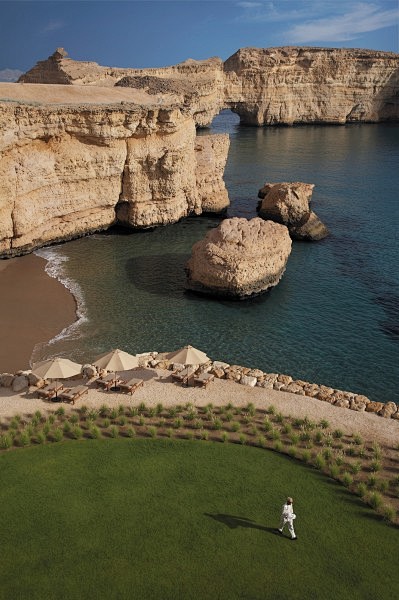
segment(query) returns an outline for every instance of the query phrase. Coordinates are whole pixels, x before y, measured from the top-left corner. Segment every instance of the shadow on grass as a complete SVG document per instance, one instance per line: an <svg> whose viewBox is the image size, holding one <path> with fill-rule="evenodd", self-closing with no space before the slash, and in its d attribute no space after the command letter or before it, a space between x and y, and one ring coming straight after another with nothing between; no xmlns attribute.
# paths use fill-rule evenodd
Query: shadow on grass
<svg viewBox="0 0 399 600"><path fill-rule="evenodd" d="M240 517L231 515L218 513L216 514L204 513L204 515L213 519L227 526L231 529L235 529L239 527L250 528L256 529L270 533L281 537L281 535L276 528L266 527L262 525L256 523L252 520L244 517Z"/></svg>

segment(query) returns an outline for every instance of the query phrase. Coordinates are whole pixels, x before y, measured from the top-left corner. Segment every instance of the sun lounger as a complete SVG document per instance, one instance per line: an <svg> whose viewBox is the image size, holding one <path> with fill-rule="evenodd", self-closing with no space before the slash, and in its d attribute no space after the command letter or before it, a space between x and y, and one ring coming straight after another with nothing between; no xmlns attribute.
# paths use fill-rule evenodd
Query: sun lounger
<svg viewBox="0 0 399 600"><path fill-rule="evenodd" d="M57 396L58 392L62 390L63 388L63 384L57 383L53 383L37 390L38 397L43 398L48 400L53 398Z"/></svg>
<svg viewBox="0 0 399 600"><path fill-rule="evenodd" d="M214 380L215 375L205 372L194 377L194 383L206 388L210 382Z"/></svg>
<svg viewBox="0 0 399 600"><path fill-rule="evenodd" d="M195 367L186 367L186 368L180 371L176 371L172 373L172 378L176 381L180 382L184 384L187 384L190 378L196 371Z"/></svg>
<svg viewBox="0 0 399 600"><path fill-rule="evenodd" d="M123 381L119 383L118 387L123 391L129 392L131 395L140 387L144 385L144 381L141 379L134 378L126 382Z"/></svg>
<svg viewBox="0 0 399 600"><path fill-rule="evenodd" d="M77 387L67 389L63 391L58 395L61 400L70 402L74 404L76 400L83 396L84 394L88 393L88 389L87 386L82 385L80 386L75 386Z"/></svg>
<svg viewBox="0 0 399 600"><path fill-rule="evenodd" d="M118 387L122 380L121 380L113 373L102 378L98 378L95 382L96 383L98 387L102 387L104 390L108 391L112 388L114 387Z"/></svg>

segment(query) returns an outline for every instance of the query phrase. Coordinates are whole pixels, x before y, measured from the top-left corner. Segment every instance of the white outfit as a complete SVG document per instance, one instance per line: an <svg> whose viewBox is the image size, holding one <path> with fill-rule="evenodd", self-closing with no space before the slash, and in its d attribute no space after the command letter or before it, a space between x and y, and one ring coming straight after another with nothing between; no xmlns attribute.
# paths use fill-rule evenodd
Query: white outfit
<svg viewBox="0 0 399 600"><path fill-rule="evenodd" d="M293 521L296 517L293 511L293 505L287 503L283 505L279 530L282 534L285 525L288 525L288 529L292 539L297 538L294 530Z"/></svg>

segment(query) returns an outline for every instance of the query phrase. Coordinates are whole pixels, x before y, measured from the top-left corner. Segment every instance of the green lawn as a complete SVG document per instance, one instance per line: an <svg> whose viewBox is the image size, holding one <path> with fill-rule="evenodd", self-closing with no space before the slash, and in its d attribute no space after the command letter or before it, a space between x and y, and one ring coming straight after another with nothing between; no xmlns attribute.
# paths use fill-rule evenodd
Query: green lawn
<svg viewBox="0 0 399 600"><path fill-rule="evenodd" d="M0 495L0 598L18 600L78 599L197 600L333 599L390 600L399 596L399 580L395 574L399 542L399 529L385 525L380 518L344 488L311 468L270 451L232 444L162 439L104 440L66 442L11 451L0 455L1 488ZM294 496L298 541L293 542L276 534L280 508L287 494Z"/></svg>

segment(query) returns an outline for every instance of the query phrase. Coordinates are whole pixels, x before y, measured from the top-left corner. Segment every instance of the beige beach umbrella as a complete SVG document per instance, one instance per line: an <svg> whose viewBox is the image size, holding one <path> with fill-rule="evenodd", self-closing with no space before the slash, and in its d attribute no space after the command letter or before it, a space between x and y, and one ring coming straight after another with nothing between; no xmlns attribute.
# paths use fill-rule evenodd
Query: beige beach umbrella
<svg viewBox="0 0 399 600"><path fill-rule="evenodd" d="M65 379L77 375L81 373L82 365L65 358L55 357L57 358L50 359L34 364L32 371L35 375L44 379L52 379L56 381L61 379ZM55 397L59 396L56 391Z"/></svg>
<svg viewBox="0 0 399 600"><path fill-rule="evenodd" d="M167 355L167 359L172 361L178 363L186 365L199 365L209 361L209 357L203 352L189 345L181 349L170 353Z"/></svg>
<svg viewBox="0 0 399 600"><path fill-rule="evenodd" d="M82 365L65 358L55 357L57 358L50 359L34 364L32 371L35 375L44 379L63 379L74 376L81 373Z"/></svg>
<svg viewBox="0 0 399 600"><path fill-rule="evenodd" d="M114 372L115 376L114 386L116 384L117 376L117 372L129 370L139 366L139 361L137 357L119 349L115 349L111 351L99 356L93 361L93 365L99 368Z"/></svg>
<svg viewBox="0 0 399 600"><path fill-rule="evenodd" d="M129 370L139 366L139 359L135 356L123 351L119 349L115 349L111 351L101 355L96 358L93 363L96 367L115 372Z"/></svg>
<svg viewBox="0 0 399 600"><path fill-rule="evenodd" d="M167 354L167 359L172 361L176 363L187 365L200 365L205 363L210 360L205 353L195 348L190 345L188 345L183 348L174 352ZM187 376L187 387L189 380Z"/></svg>

